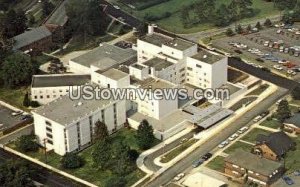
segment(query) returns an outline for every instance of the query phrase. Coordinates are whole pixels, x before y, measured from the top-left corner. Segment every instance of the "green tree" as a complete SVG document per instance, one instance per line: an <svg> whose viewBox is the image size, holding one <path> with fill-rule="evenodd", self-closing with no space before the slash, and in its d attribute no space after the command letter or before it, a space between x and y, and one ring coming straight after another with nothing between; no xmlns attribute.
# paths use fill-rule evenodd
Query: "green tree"
<svg viewBox="0 0 300 187"><path fill-rule="evenodd" d="M216 26L222 26L222 27L230 25L231 21L232 23L232 18L230 12L230 11L226 5L225 4L221 4L219 8L217 9L214 20Z"/></svg>
<svg viewBox="0 0 300 187"><path fill-rule="evenodd" d="M291 93L293 99L296 100L300 100L300 87L299 86L295 88Z"/></svg>
<svg viewBox="0 0 300 187"><path fill-rule="evenodd" d="M183 6L180 11L180 17L181 21L185 28L187 28L191 23L190 10L189 6Z"/></svg>
<svg viewBox="0 0 300 187"><path fill-rule="evenodd" d="M297 0L273 0L275 7L276 7L281 10L283 10L287 9L292 10L295 6L297 2Z"/></svg>
<svg viewBox="0 0 300 187"><path fill-rule="evenodd" d="M31 82L32 76L33 75L37 73L38 69L38 65L27 56L24 55L20 53L15 53L15 54L8 56L5 60L2 65L2 68L0 72L2 76L2 80L3 80L5 86L11 87L15 87L29 84Z"/></svg>
<svg viewBox="0 0 300 187"><path fill-rule="evenodd" d="M39 148L38 144L37 144L35 135L23 135L18 139L17 144L17 148L23 152L34 152L38 150Z"/></svg>
<svg viewBox="0 0 300 187"><path fill-rule="evenodd" d="M235 29L238 34L239 34L243 33L243 29L241 25L240 24L235 28L237 29Z"/></svg>
<svg viewBox="0 0 300 187"><path fill-rule="evenodd" d="M229 36L233 36L234 34L233 30L230 28L229 27L226 31L226 35Z"/></svg>
<svg viewBox="0 0 300 187"><path fill-rule="evenodd" d="M113 158L114 162L114 171L121 176L129 173L133 170L133 166L131 160L129 156L130 147L124 143L120 141L119 141L114 144L111 154L112 153L111 157Z"/></svg>
<svg viewBox="0 0 300 187"><path fill-rule="evenodd" d="M213 20L214 18L213 14L215 9L215 0L202 0L194 4L194 12L197 16L199 22L206 22L210 20Z"/></svg>
<svg viewBox="0 0 300 187"><path fill-rule="evenodd" d="M153 145L155 138L153 132L153 127L149 125L148 121L147 120L143 120L140 124L138 128L136 136L137 142L140 148L144 150L147 149L148 149Z"/></svg>
<svg viewBox="0 0 300 187"><path fill-rule="evenodd" d="M261 23L259 22L257 22L255 28L258 28L256 29L261 30L262 28Z"/></svg>
<svg viewBox="0 0 300 187"><path fill-rule="evenodd" d="M28 107L29 107L31 103L30 100L28 92L26 92L26 93L23 100L23 106Z"/></svg>
<svg viewBox="0 0 300 187"><path fill-rule="evenodd" d="M103 140L105 141L98 141L95 146L95 148L92 153L93 161L95 165L96 166L100 169L102 170L107 169L110 163L111 159L111 148L109 144L108 140Z"/></svg>
<svg viewBox="0 0 300 187"><path fill-rule="evenodd" d="M31 176L33 176L33 171L28 165L28 164L22 161L18 160L9 160L0 163L0 178L1 186L14 187L33 187L35 186L32 180Z"/></svg>
<svg viewBox="0 0 300 187"><path fill-rule="evenodd" d="M264 26L269 27L271 27L273 23L272 22L269 18L267 18L264 23Z"/></svg>
<svg viewBox="0 0 300 187"><path fill-rule="evenodd" d="M94 137L95 140L103 140L107 139L107 138L109 135L107 127L103 122L99 121L98 120L95 124Z"/></svg>
<svg viewBox="0 0 300 187"><path fill-rule="evenodd" d="M252 0L232 0L228 7L231 12L231 14L232 18L236 21L241 19L245 17L248 17L253 16L253 10L251 6L252 6Z"/></svg>
<svg viewBox="0 0 300 187"><path fill-rule="evenodd" d="M23 33L27 28L27 24L26 26L27 21L27 17L25 15L24 11L20 10L15 11L15 10L12 9L2 15L0 21L0 34L6 38L11 38L17 35Z"/></svg>
<svg viewBox="0 0 300 187"><path fill-rule="evenodd" d="M63 168L68 169L74 169L82 167L84 163L83 159L78 155L75 153L66 153L63 157L61 161L61 164Z"/></svg>
<svg viewBox="0 0 300 187"><path fill-rule="evenodd" d="M276 113L277 118L280 122L284 122L283 121L291 116L291 112L288 101L287 100L283 100L279 103Z"/></svg>
<svg viewBox="0 0 300 187"><path fill-rule="evenodd" d="M106 29L109 23L109 20L107 15L103 12L103 8L100 6L101 2L101 0L92 0L88 1L84 0L71 0L73 1L69 1L66 7L67 14L70 19L70 25L73 31L75 31L79 34L83 35L85 39L86 35L101 35L105 34Z"/></svg>

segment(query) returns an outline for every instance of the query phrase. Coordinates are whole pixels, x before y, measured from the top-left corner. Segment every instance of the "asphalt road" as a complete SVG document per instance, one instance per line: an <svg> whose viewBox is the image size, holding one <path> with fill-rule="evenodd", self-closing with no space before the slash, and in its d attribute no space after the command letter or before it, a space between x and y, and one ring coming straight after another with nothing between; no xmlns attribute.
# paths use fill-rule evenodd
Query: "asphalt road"
<svg viewBox="0 0 300 187"><path fill-rule="evenodd" d="M64 187L85 186L80 184L79 184L74 181L73 181L51 171L47 169L30 162L30 165L35 172L33 178L33 180L51 187ZM17 159L21 159L21 158L0 148L0 160Z"/></svg>
<svg viewBox="0 0 300 187"><path fill-rule="evenodd" d="M219 144L230 136L240 128L249 124L253 118L266 110L272 106L275 102L288 93L287 89L280 88L280 89L265 100L260 103L254 108L249 111L236 120L235 123L229 126L221 132L208 140L195 150L189 155L157 177L156 179L145 185L148 187L157 187L163 185L167 183L174 177L179 173L185 171L191 167L193 161L199 159L203 155L208 152L212 150Z"/></svg>

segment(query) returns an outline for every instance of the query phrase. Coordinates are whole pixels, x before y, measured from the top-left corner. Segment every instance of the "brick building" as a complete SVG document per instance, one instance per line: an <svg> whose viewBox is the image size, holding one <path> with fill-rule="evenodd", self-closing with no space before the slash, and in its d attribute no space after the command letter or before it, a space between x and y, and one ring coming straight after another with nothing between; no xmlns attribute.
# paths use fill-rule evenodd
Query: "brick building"
<svg viewBox="0 0 300 187"><path fill-rule="evenodd" d="M283 164L263 158L259 157L256 155L246 152L242 150L237 150L237 151L225 158L225 173L233 177L238 181L242 183L249 182L254 182L260 185L264 186L268 186L273 183L277 180L283 175L284 171Z"/></svg>
<svg viewBox="0 0 300 187"><path fill-rule="evenodd" d="M284 133L284 132L281 131L279 132L272 133L268 136L260 134L258 135L256 140L256 144L253 149L253 153L261 156L267 159L273 160L274 161L278 161L282 159L285 154L295 146L295 144L289 136Z"/></svg>

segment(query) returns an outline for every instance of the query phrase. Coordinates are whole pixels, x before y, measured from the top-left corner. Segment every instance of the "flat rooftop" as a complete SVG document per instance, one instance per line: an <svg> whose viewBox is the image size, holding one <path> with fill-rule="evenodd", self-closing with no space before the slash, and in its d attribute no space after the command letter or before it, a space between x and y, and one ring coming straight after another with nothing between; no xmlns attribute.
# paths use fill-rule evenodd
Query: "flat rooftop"
<svg viewBox="0 0 300 187"><path fill-rule="evenodd" d="M53 87L72 86L78 86L83 85L90 82L91 78L90 79L90 75L78 75L68 74L65 74L61 75L34 75L32 81L32 86L33 88L46 87Z"/></svg>
<svg viewBox="0 0 300 187"><path fill-rule="evenodd" d="M238 149L232 154L225 158L225 162L226 161L239 166L260 174L267 176L271 175L271 174L282 166L282 164L278 162L272 161L264 158L260 158L260 157L249 152L243 151L245 150ZM251 163L249 162L250 160L251 162Z"/></svg>
<svg viewBox="0 0 300 187"><path fill-rule="evenodd" d="M129 76L128 74L121 71L113 68L114 69L111 69L107 71L102 73L102 75L103 75L111 79L115 80L119 80L128 76Z"/></svg>
<svg viewBox="0 0 300 187"><path fill-rule="evenodd" d="M164 44L165 45L179 50L183 50L182 51L190 48L196 45L197 44L195 44L191 42L187 41L177 38L175 38L175 39L171 41Z"/></svg>
<svg viewBox="0 0 300 187"><path fill-rule="evenodd" d="M156 33L152 33L154 34L148 34L140 38L140 40L147 42L160 47L163 45L161 44L165 44L173 40L173 38L160 34Z"/></svg>
<svg viewBox="0 0 300 187"><path fill-rule="evenodd" d="M131 60L133 58L137 56L136 51L133 50L128 48L129 49L123 49L119 47L105 43L98 47L87 53L76 58L71 60L72 61L87 67L90 67L91 65L96 66L100 70L104 70L116 65L124 63L127 61Z"/></svg>
<svg viewBox="0 0 300 187"><path fill-rule="evenodd" d="M144 61L144 65L145 65L149 67L153 67L156 71L160 71L168 67L173 65L174 64L166 60L156 57L156 58L151 59L145 62Z"/></svg>
<svg viewBox="0 0 300 187"><path fill-rule="evenodd" d="M191 47L197 45L193 43L179 38L174 38L157 33L152 33L154 34L148 34L140 39L144 41L160 47L163 45L165 45L182 51L187 49Z"/></svg>
<svg viewBox="0 0 300 187"><path fill-rule="evenodd" d="M174 112L163 118L159 120L156 119L138 112L132 115L130 118L131 119L139 122L145 119L152 125L155 130L162 132L167 131L171 129L177 125L190 119L191 115L181 111L182 110L178 110Z"/></svg>
<svg viewBox="0 0 300 187"><path fill-rule="evenodd" d="M205 50L201 50L195 55L191 57L193 58L209 64L213 64L219 61L225 57L215 54L214 54Z"/></svg>
<svg viewBox="0 0 300 187"><path fill-rule="evenodd" d="M68 19L68 18L65 7L68 2L69 4L69 0L64 0L66 1L63 1L60 5L50 16L46 22L46 24L51 24L60 26L64 26L67 23Z"/></svg>
<svg viewBox="0 0 300 187"><path fill-rule="evenodd" d="M151 88L152 90L159 89L169 89L174 88L177 86L169 82L165 81L161 79L147 78L149 79L142 80L144 81L140 81L136 84L138 84L142 87L140 88L144 88L146 89Z"/></svg>
<svg viewBox="0 0 300 187"><path fill-rule="evenodd" d="M67 125L75 122L83 118L85 118L89 116L94 112L102 109L113 104L118 101L108 100L98 100L94 99L90 100L83 100L85 99L81 98L78 100L72 100L70 99L68 94L64 96L63 96L58 99L51 102L34 110L33 113L36 113L58 123L62 125Z"/></svg>

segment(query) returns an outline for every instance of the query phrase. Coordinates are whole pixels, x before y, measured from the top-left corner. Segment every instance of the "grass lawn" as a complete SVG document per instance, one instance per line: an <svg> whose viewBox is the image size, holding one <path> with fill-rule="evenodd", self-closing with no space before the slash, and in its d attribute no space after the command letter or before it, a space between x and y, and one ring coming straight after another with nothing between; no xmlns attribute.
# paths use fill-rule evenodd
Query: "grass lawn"
<svg viewBox="0 0 300 187"><path fill-rule="evenodd" d="M264 126L276 129L280 128L281 124L280 122L275 119L271 119L271 120L266 119L266 120L259 124L262 126Z"/></svg>
<svg viewBox="0 0 300 187"><path fill-rule="evenodd" d="M238 141L237 142L231 145L231 146L224 150L224 153L230 154L234 152L238 149L241 149L247 152L250 152L252 147L253 147L252 145Z"/></svg>
<svg viewBox="0 0 300 187"><path fill-rule="evenodd" d="M295 106L289 105L289 107L292 113L298 113L299 111L299 109L300 105L299 107Z"/></svg>
<svg viewBox="0 0 300 187"><path fill-rule="evenodd" d="M254 95L258 96L264 92L269 86L268 84L264 84L258 87L258 88L247 94L247 96Z"/></svg>
<svg viewBox="0 0 300 187"><path fill-rule="evenodd" d="M64 169L60 167L60 163L61 157L53 152L49 152L47 155L47 163L55 168L60 169L82 179L90 182L98 186L104 186L107 180L111 177L115 175L111 170L101 170L97 169L94 164L92 158L92 153L94 149L94 144L86 149L80 152L79 155L84 158L85 164L83 167L76 169L71 170ZM124 143L128 145L133 149L137 149L140 153L141 151L136 143L134 135L135 135L135 130L123 129L111 136L113 144L118 141L122 141ZM135 167L134 171L126 176L124 176L127 182L126 186L130 186L146 175L142 171L138 169L135 163L133 163ZM45 157L43 149L41 149L37 152L26 153L27 155L37 159L45 163ZM15 143L12 143L7 146L16 149ZM155 143L159 143L158 139Z"/></svg>
<svg viewBox="0 0 300 187"><path fill-rule="evenodd" d="M12 89L8 88L0 87L0 100L6 102L11 105L26 111L28 111L28 109L27 108L23 106L23 102L24 96L29 89L26 87L24 87L16 89Z"/></svg>
<svg viewBox="0 0 300 187"><path fill-rule="evenodd" d="M232 68L228 68L228 81L234 83L240 82L248 78L250 76L242 72Z"/></svg>
<svg viewBox="0 0 300 187"><path fill-rule="evenodd" d="M256 142L256 138L258 134L260 134L267 135L271 133L271 132L261 129L257 128L255 128L252 130L247 134L243 137L242 136L242 140L252 143L255 143Z"/></svg>
<svg viewBox="0 0 300 187"><path fill-rule="evenodd" d="M300 168L300 156L299 158L300 152L300 137L298 136L299 137L292 139L296 142L297 146L296 144L296 150L294 151L289 151L286 156L285 162L287 171L287 173L290 173L296 170L299 170Z"/></svg>
<svg viewBox="0 0 300 187"><path fill-rule="evenodd" d="M146 14L153 15L161 15L169 11L172 15L170 17L160 20L156 21L156 24L170 31L178 33L192 33L201 31L214 28L216 27L213 24L209 23L203 23L197 24L190 28L184 28L182 23L180 19L180 10L182 6L190 5L200 0L171 0L148 8L140 11L134 10L123 4L118 2L117 0L109 0L118 4L126 11L141 19L143 19ZM256 16L252 18L246 18L241 21L249 21L254 19L263 18L273 15L279 14L279 10L275 9L272 2L267 2L263 0L252 0L253 4L252 8L254 8L256 12ZM229 4L232 0L218 0L216 2L219 7L222 3Z"/></svg>
<svg viewBox="0 0 300 187"><path fill-rule="evenodd" d="M206 166L209 168L223 173L224 171L224 157L220 156L218 156L216 157L207 164Z"/></svg>
<svg viewBox="0 0 300 187"><path fill-rule="evenodd" d="M192 139L188 141L183 143L179 146L172 150L164 156L161 160L162 163L166 163L170 161L180 154L181 153L187 149L195 143L196 143L197 140L196 139Z"/></svg>

